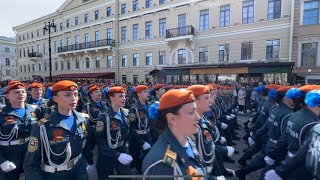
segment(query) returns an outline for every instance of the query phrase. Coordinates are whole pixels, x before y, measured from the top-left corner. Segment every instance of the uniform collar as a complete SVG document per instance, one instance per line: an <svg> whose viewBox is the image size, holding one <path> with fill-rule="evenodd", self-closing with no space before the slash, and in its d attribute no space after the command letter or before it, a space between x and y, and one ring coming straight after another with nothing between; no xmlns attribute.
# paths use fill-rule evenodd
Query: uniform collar
<svg viewBox="0 0 320 180"><path fill-rule="evenodd" d="M70 130L63 120L62 121L60 116L59 118L59 114L58 111L54 111L51 117L50 118L50 123L51 121L50 126L52 123L52 126L61 127L65 129L70 131ZM75 118L76 122L76 126L78 126L82 123L86 121L86 120L81 114L74 110L73 109L72 113Z"/></svg>

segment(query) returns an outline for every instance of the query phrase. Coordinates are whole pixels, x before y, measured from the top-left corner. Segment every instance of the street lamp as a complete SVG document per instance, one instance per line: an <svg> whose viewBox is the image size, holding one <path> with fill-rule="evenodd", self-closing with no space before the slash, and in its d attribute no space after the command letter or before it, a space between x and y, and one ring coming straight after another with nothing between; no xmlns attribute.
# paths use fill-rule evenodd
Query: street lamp
<svg viewBox="0 0 320 180"><path fill-rule="evenodd" d="M49 35L49 77L51 83L52 81L52 66L51 51L51 29L52 27L55 31L56 29L56 23L55 25L54 21L53 19L51 23L50 21L48 22L44 22L44 26L43 31L45 31L43 32L48 31Z"/></svg>

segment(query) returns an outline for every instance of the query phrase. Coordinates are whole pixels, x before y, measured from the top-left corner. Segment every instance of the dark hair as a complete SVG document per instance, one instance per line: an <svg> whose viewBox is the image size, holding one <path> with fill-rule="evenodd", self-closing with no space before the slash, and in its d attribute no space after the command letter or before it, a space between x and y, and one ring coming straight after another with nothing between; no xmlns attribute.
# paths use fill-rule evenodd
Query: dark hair
<svg viewBox="0 0 320 180"><path fill-rule="evenodd" d="M285 98L285 93L287 92L278 92L278 94L277 98L274 99L274 103L275 102L279 104L283 98L284 96Z"/></svg>
<svg viewBox="0 0 320 180"><path fill-rule="evenodd" d="M268 91L270 90L266 89L260 92L260 94L264 97L268 96Z"/></svg>

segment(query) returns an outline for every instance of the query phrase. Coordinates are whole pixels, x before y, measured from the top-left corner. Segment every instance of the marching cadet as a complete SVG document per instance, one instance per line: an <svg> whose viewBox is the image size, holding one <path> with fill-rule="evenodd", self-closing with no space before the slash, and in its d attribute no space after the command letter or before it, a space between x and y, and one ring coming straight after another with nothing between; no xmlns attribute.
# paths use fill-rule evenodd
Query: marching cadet
<svg viewBox="0 0 320 180"><path fill-rule="evenodd" d="M119 86L115 86L110 88L107 93L107 97L111 103L108 109L104 114L100 114L97 120L96 129L96 141L98 148L98 153L97 168L98 176L99 180L109 179L109 175L114 175L114 169L116 170L118 175L131 175L131 169L130 164L133 160L127 149L126 144L128 140L129 136L129 127L130 123L128 119L129 114L128 110L123 108L125 105L125 89Z"/></svg>
<svg viewBox="0 0 320 180"><path fill-rule="evenodd" d="M13 81L15 82L10 82L4 92L5 95L8 100L9 104L2 109L0 113L0 179L7 180L18 180L21 173L23 173L23 163L27 148L32 126L36 123L37 119L36 117L35 110L31 105L25 104L25 102L27 95L25 88L25 85L17 81Z"/></svg>
<svg viewBox="0 0 320 180"><path fill-rule="evenodd" d="M147 102L149 99L149 88L145 85L138 85L134 90L135 95L137 99L136 103L131 105L129 118L130 122L130 127L129 150L130 154L133 158L132 167L136 168L138 173L140 174L142 173L141 168L143 159L151 147L152 141L151 137L150 130L151 121L148 114L149 103ZM141 159L141 153L143 154Z"/></svg>
<svg viewBox="0 0 320 180"><path fill-rule="evenodd" d="M57 110L52 113L47 119L42 119L33 127L24 164L24 168L26 180L87 180L88 177L86 168L87 164L85 159L82 155L82 150L85 145L87 136L87 120L79 113L75 110L78 100L78 87L76 83L67 80L63 80L56 83L52 88L53 96L53 100L57 105Z"/></svg>
<svg viewBox="0 0 320 180"><path fill-rule="evenodd" d="M313 90L306 94L305 102L308 108L312 114L308 113L305 117L304 115L302 120L306 118L310 118L317 121L319 125L315 125L311 130L308 138L304 141L299 149L291 158L287 158L282 164L274 169L270 170L266 172L264 178L267 180L277 180L288 179L292 180L309 179L315 178L318 179L320 178L319 169L319 144L320 138L319 140L320 131L319 127L320 105L320 90ZM301 168L305 171L300 170Z"/></svg>
<svg viewBox="0 0 320 180"><path fill-rule="evenodd" d="M26 103L33 105L35 105L35 106L39 111L38 115L38 119L39 119L43 118L45 114L45 110L48 106L48 104L49 100L42 97L43 95L43 85L40 83L33 83L29 85L27 89L28 89L30 93L30 97L27 98Z"/></svg>
<svg viewBox="0 0 320 180"><path fill-rule="evenodd" d="M89 86L88 95L89 102L85 104L83 108L82 107L82 112L88 114L89 116L88 137L88 142L87 145L89 146L84 148L87 149L83 152L85 153L89 153L85 156L89 158L87 160L88 166L89 164L88 169L89 179L93 180L98 178L96 172L96 168L95 168L97 160L97 148L94 146L96 145L95 138L95 131L96 127L97 119L100 114L105 112L107 109L107 107L105 103L101 101L102 95L100 89L101 88L94 84Z"/></svg>
<svg viewBox="0 0 320 180"><path fill-rule="evenodd" d="M207 173L199 157L199 153L197 150L196 146L189 137L198 133L199 127L198 123L200 118L197 112L197 108L194 95L191 91L181 90L170 90L161 97L158 107L153 108L155 114L157 114L161 121L164 123L165 129L147 155L143 162L143 169L144 175L171 175L172 177L158 178L156 179L193 179L192 176L207 176ZM151 177L143 179L152 179ZM199 179L203 179L206 177L198 178ZM180 177L173 177L173 176L182 176Z"/></svg>
<svg viewBox="0 0 320 180"><path fill-rule="evenodd" d="M150 102L152 102L159 101L161 97L166 91L164 87L164 84L156 84L152 89L153 93L150 99L151 99Z"/></svg>

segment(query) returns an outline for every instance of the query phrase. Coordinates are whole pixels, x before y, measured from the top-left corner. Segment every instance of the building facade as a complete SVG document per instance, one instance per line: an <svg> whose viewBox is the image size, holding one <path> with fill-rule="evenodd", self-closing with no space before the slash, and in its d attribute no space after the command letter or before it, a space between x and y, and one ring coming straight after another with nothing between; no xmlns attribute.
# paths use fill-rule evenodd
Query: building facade
<svg viewBox="0 0 320 180"><path fill-rule="evenodd" d="M320 84L320 15L319 11L320 5L320 0L295 0L294 16L293 41L293 50L292 59L297 63L293 71L296 75L296 82L304 84L310 83L313 84Z"/></svg>
<svg viewBox="0 0 320 180"><path fill-rule="evenodd" d="M291 62L290 38L292 30L291 22L293 2L289 0L245 0L239 1L225 0L118 0L103 1L99 0L67 0L56 12L27 23L14 27L17 37L18 73L20 80L30 80L33 74L48 77L49 73L48 42L48 33L43 32L43 23L53 20L58 27L52 33L51 43L52 53L52 70L54 76L67 74L102 73L114 73L116 82L138 82L185 83L192 82L203 83L224 80L250 82L264 80L270 82L285 82L295 62Z"/></svg>
<svg viewBox="0 0 320 180"><path fill-rule="evenodd" d="M12 80L17 78L17 74L16 69L17 71L16 64L16 40L13 38L9 38L2 36L0 36L0 72L1 76L0 79L1 81Z"/></svg>

